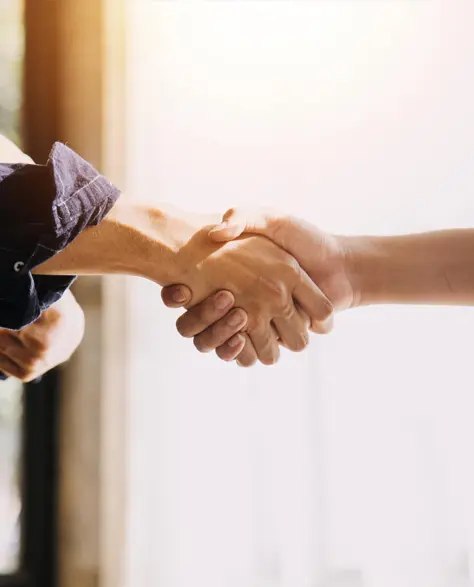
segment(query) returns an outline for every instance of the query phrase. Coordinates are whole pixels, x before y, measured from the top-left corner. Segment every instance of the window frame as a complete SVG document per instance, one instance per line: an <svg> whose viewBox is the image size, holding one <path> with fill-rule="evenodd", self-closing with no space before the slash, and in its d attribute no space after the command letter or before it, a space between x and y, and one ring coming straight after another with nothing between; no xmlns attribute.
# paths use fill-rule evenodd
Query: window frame
<svg viewBox="0 0 474 587"><path fill-rule="evenodd" d="M126 516L126 442L125 425L126 403L126 290L124 278L83 278L75 285L74 293L85 313L88 324L85 342L61 373L51 372L39 383L25 387L25 425L28 429L24 445L25 530L20 572L0 577L0 587L71 587L80 583L99 583L105 587L118 587L123 584ZM126 96L127 90L124 72L128 56L125 49L127 0L60 0L24 0L25 46L21 147L36 162L45 164L53 143L58 140L67 143L118 185L126 187L124 168Z"/></svg>
<svg viewBox="0 0 474 587"><path fill-rule="evenodd" d="M21 467L20 486L22 510L21 515L20 558L18 571L10 574L0 574L0 587L57 587L58 532L57 527L59 479L59 405L60 373L55 370L46 374L38 381L24 385L22 392ZM59 48L59 19L60 11L58 3L47 0L23 0L24 47L21 128L22 148L36 161L43 162L47 159L51 146L58 134L60 119L58 83Z"/></svg>

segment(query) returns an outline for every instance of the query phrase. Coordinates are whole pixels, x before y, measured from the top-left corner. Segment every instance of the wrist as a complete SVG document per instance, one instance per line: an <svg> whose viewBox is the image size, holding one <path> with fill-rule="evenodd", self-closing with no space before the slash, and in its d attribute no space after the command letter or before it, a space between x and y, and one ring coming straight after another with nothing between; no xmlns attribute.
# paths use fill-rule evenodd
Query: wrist
<svg viewBox="0 0 474 587"><path fill-rule="evenodd" d="M110 232L110 239L114 244L113 266L109 265L112 273L138 276L151 279L159 283L165 282L174 275L175 259L180 243L178 234L174 234L171 225L173 221L168 211L148 206L132 203L120 203L114 207L100 227L102 234Z"/></svg>
<svg viewBox="0 0 474 587"><path fill-rule="evenodd" d="M369 304L372 297L370 276L373 269L373 265L376 254L373 244L369 237L351 236L341 236L337 237L343 251L345 273L352 292L352 300L349 307L353 308Z"/></svg>
<svg viewBox="0 0 474 587"><path fill-rule="evenodd" d="M210 227L218 223L220 216L194 214L166 204L157 207L134 205L122 207L113 212L109 221L117 224L117 230L123 232L124 245L120 271L150 279L163 286L175 283L185 283L186 278L195 268L203 258L215 250L216 246L210 243L207 234Z"/></svg>
<svg viewBox="0 0 474 587"><path fill-rule="evenodd" d="M417 301L418 293L424 290L436 289L437 274L426 261L424 253L411 248L410 244L405 237L363 236L346 238L348 275L354 292L354 301L352 307L389 303L409 303Z"/></svg>
<svg viewBox="0 0 474 587"><path fill-rule="evenodd" d="M170 206L154 207L130 203L121 199L99 225L87 228L65 249L34 270L36 274L78 275L97 274L119 274L139 276L150 279L162 285L181 282L181 277L186 271L185 258L191 251L190 241L195 241L200 225L207 218L184 212Z"/></svg>
<svg viewBox="0 0 474 587"><path fill-rule="evenodd" d="M356 289L358 282L353 256L358 250L350 238L338 236L324 231L307 221L291 216L276 218L268 225L270 229L267 235L296 258L300 265L331 302L335 310L340 311L353 307L357 302L358 295Z"/></svg>

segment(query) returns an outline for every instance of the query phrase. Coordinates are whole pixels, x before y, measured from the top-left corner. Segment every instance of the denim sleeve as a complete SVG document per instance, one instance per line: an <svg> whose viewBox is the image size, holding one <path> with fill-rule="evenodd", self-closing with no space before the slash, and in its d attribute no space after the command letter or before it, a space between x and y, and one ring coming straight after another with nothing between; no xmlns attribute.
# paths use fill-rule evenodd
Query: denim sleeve
<svg viewBox="0 0 474 587"><path fill-rule="evenodd" d="M55 143L46 165L22 164L0 164L0 327L16 330L21 329L37 319L42 311L58 300L73 282L75 276L42 276L32 275L32 270L62 250L76 238L85 228L99 224L115 203L121 192L78 155L64 144Z"/></svg>

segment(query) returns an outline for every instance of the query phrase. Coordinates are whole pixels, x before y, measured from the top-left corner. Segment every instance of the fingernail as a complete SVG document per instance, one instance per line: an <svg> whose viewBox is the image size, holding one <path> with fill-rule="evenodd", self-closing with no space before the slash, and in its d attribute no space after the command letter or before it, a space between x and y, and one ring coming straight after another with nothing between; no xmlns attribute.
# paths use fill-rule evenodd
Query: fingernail
<svg viewBox="0 0 474 587"><path fill-rule="evenodd" d="M186 297L184 293L183 293L181 289L176 289L172 294L172 298L174 302L178 303L182 303L186 301Z"/></svg>
<svg viewBox="0 0 474 587"><path fill-rule="evenodd" d="M240 335L234 335L227 343L227 344L230 348L234 348L240 345L243 339L242 338Z"/></svg>
<svg viewBox="0 0 474 587"><path fill-rule="evenodd" d="M231 296L225 292L221 292L219 293L218 293L215 299L215 307L220 310L224 310L225 309L232 306L233 300Z"/></svg>
<svg viewBox="0 0 474 587"><path fill-rule="evenodd" d="M244 323L245 319L241 312L236 311L231 314L227 319L227 321L228 325L233 326L237 326Z"/></svg>

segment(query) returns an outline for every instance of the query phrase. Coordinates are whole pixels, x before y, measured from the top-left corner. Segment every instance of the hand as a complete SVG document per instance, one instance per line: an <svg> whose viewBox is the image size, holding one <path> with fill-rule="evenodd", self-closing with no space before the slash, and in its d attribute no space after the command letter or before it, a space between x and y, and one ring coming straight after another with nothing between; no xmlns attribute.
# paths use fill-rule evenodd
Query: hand
<svg viewBox="0 0 474 587"><path fill-rule="evenodd" d="M259 234L268 238L296 258L301 266L330 300L335 310L342 310L356 305L357 294L353 279L351 279L349 239L325 232L309 222L265 208L249 209L230 209L224 216L221 224L210 231L209 237L216 242L227 242L239 237L243 233Z"/></svg>
<svg viewBox="0 0 474 587"><path fill-rule="evenodd" d="M230 291L220 291L186 311L177 321L177 328L180 334L187 338L194 337L194 346L201 352L205 353L215 350L218 357L223 360L229 362L236 359L239 366L248 367L256 363L258 358L250 342L242 330L248 319L247 313L241 308L234 308L235 299ZM192 291L184 285L173 285L162 289L162 298L165 305L170 308L177 308L184 307L190 304L192 300ZM319 332L324 335L332 329L332 318L329 318L320 328ZM296 352L304 350L305 346L289 349ZM279 339L279 344L288 348L286 344ZM305 315L307 326L310 322Z"/></svg>
<svg viewBox="0 0 474 587"><path fill-rule="evenodd" d="M0 329L0 371L24 382L29 382L37 378L56 366L68 360L81 342L84 332L84 313L70 292L66 292L62 299L45 311L41 315L36 321L20 331L15 331Z"/></svg>
<svg viewBox="0 0 474 587"><path fill-rule="evenodd" d="M194 344L200 352L205 353L215 350L219 358L225 361L231 361L237 358L242 352L246 343L246 338L241 332L248 320L247 312L240 308L234 308L235 299L232 293L228 291L219 291L184 313L177 321L177 329L182 336L189 338L194 336ZM192 291L184 285L173 285L162 289L162 298L165 305L170 308L179 308L189 305L192 301ZM253 363L257 360L256 353L253 357Z"/></svg>
<svg viewBox="0 0 474 587"><path fill-rule="evenodd" d="M347 260L349 249L346 239L325 233L310 223L266 209L246 210L239 209L228 211L224 216L224 222L210 231L210 237L217 242L223 242L237 238L245 232L254 232L265 236L295 256L307 273L326 295L336 309L341 310L354 305L356 296L349 275ZM225 360L231 360L241 355L242 338L237 346L234 332L227 321L227 309L218 309L211 298L187 311L178 321L178 328L186 337L195 334L195 346L201 351L204 343L206 350L215 348L219 357ZM163 289L163 299L166 305L173 307L189 304L192 295L189 289L178 286ZM321 325L316 322L311 325L314 332L325 333L331 328L321 329ZM249 353L246 346L243 356ZM231 340L235 347L228 346ZM229 308L233 307L229 300ZM229 340L224 342L227 335Z"/></svg>
<svg viewBox="0 0 474 587"><path fill-rule="evenodd" d="M326 329L332 313L332 305L293 257L267 239L257 236L245 236L231 243L214 243L209 237L209 230L220 221L220 217L206 217L185 213L167 206L156 208L119 202L99 226L86 229L65 249L34 270L35 274L61 274L120 273L143 276L163 286L178 283L186 284L193 293L193 304L197 304L221 289L232 291L237 306L246 310L249 319L243 329L246 340L245 352L249 350L265 364L272 364L278 359L279 351L278 341L295 350L303 348L308 342L307 327L308 319Z"/></svg>
<svg viewBox="0 0 474 587"><path fill-rule="evenodd" d="M256 357L264 364L273 364L279 357L279 341L292 350L302 350L308 343L309 316L316 329L327 330L333 309L326 298L299 266L295 259L266 239L259 237L247 237L218 248L209 241L208 227L201 230L190 252L182 251L188 270L184 276L193 293L193 303L200 303L210 294L224 287L234 294L237 306L246 309L248 320L241 330L247 343L238 360L243 364L252 364ZM198 333L187 331L183 325L190 322L184 318L178 324L181 332L189 337ZM192 282L200 284L200 289L196 290Z"/></svg>
<svg viewBox="0 0 474 587"><path fill-rule="evenodd" d="M184 336L193 337L205 328L216 314L220 317L231 305L221 309L215 306L220 298L213 298L201 304L210 293L214 293L223 287L234 293L236 306L247 310L248 320L240 311L235 311L210 331L194 339L199 350L208 351L216 347L216 341L223 340L227 334L234 335L237 330L243 334L230 342L236 344L221 350L219 356L227 359L245 342L245 347L238 358L241 364L252 364L257 358L265 364L273 364L279 357L279 341L292 350L302 350L308 343L308 315L321 331L330 328L332 306L321 292L301 269L295 259L266 239L249 237L221 246L213 245L208 236L210 225L199 230L179 254L185 259L183 266L189 267L183 276L193 293L192 302L198 306L178 321L178 329ZM170 304L174 306L187 305L185 299L172 301L170 293ZM227 322L240 316L241 320L240 328ZM204 284L196 291L193 282ZM167 290L163 297L167 301Z"/></svg>

